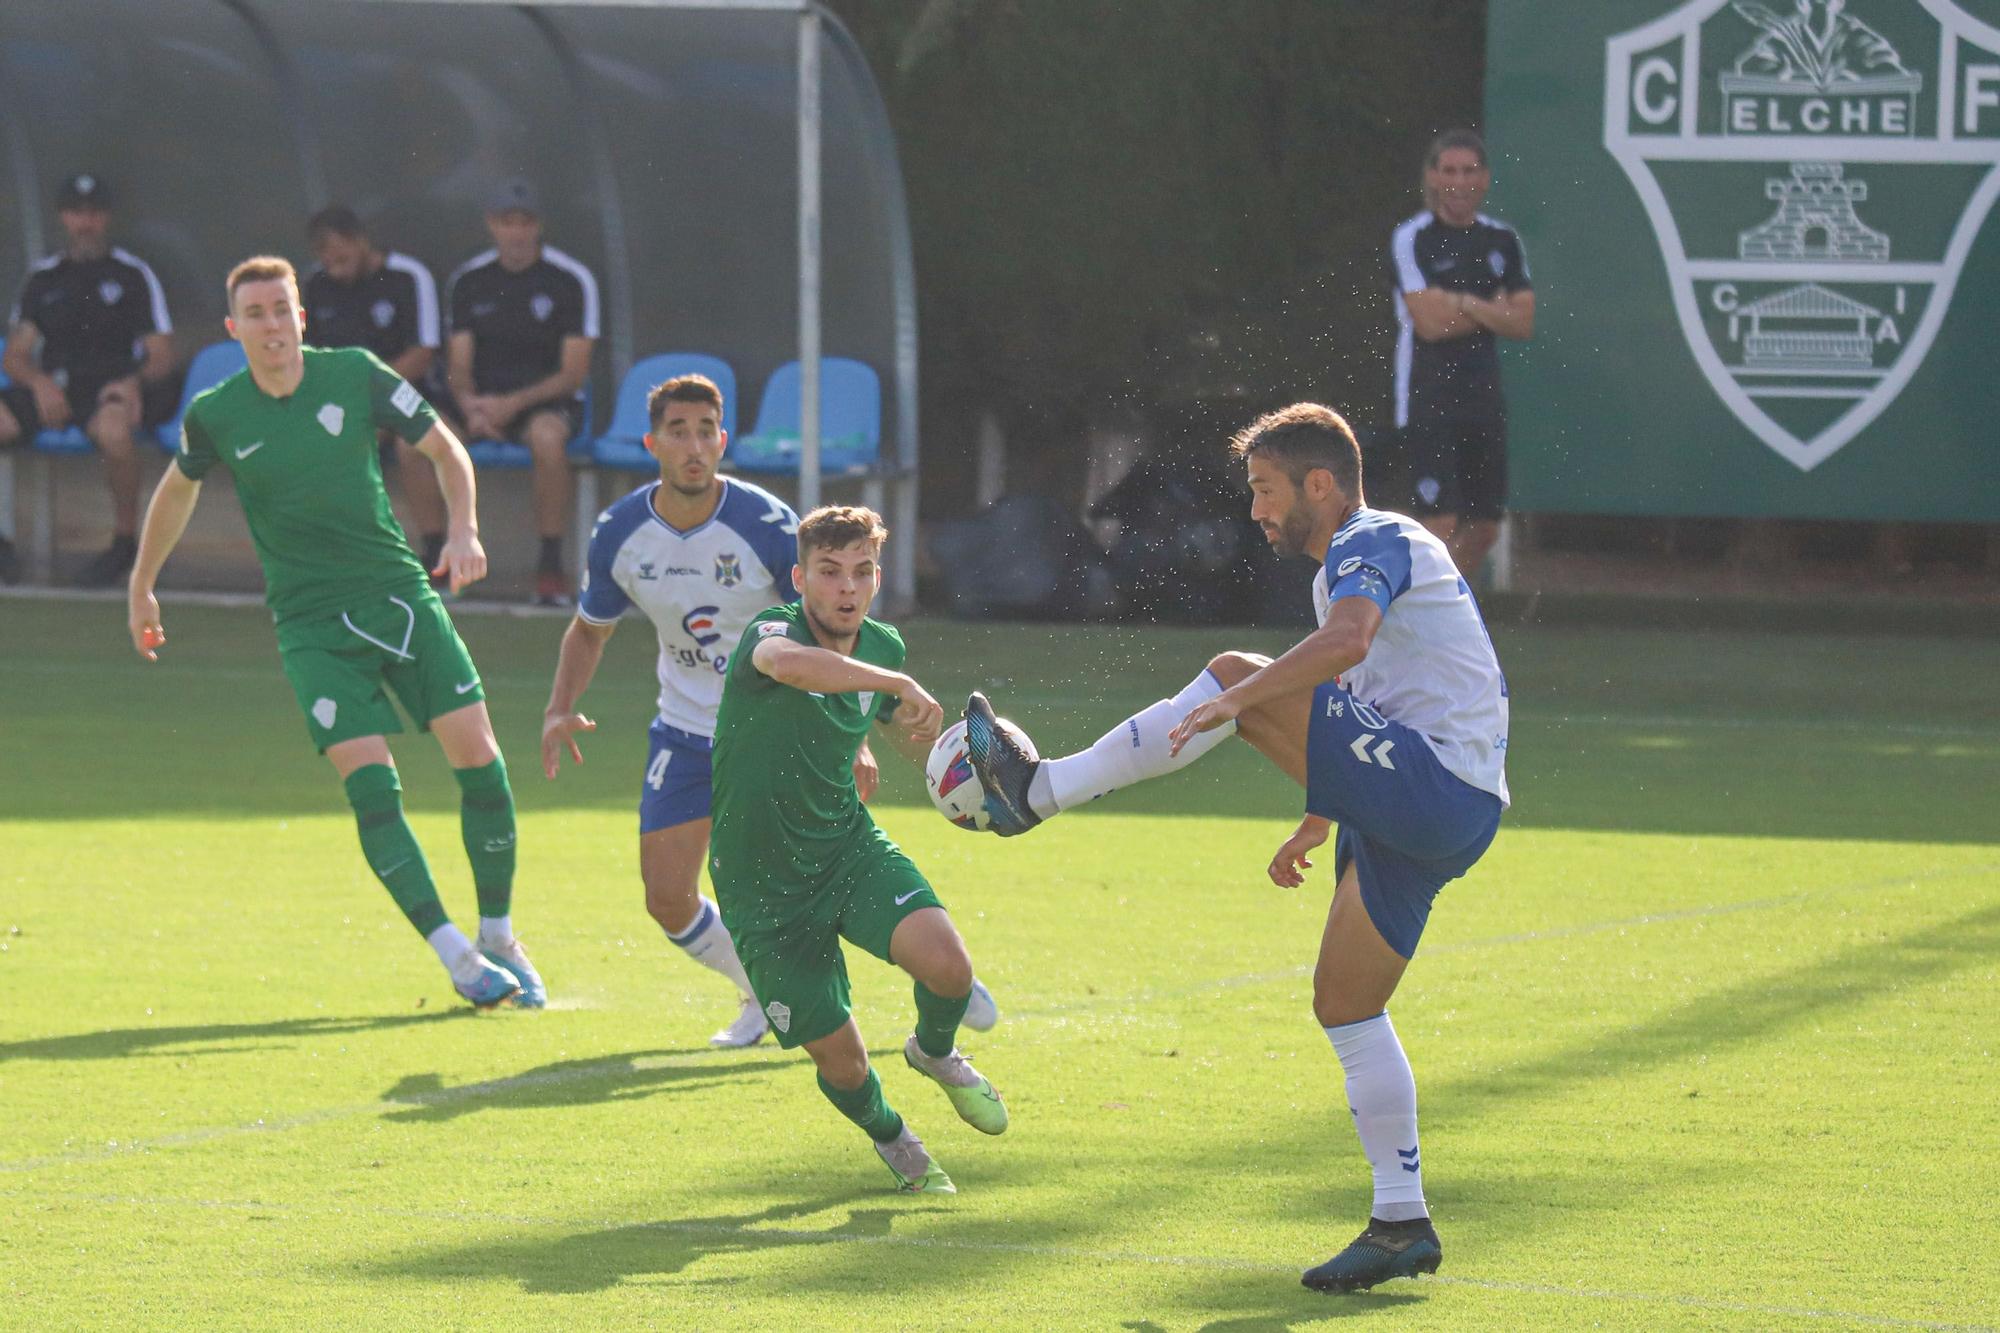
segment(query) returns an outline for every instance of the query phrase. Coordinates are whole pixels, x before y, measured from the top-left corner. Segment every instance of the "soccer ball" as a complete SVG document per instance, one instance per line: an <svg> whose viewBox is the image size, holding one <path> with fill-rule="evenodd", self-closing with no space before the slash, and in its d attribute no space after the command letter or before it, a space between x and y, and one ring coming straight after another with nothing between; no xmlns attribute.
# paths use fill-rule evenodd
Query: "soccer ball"
<svg viewBox="0 0 2000 1333"><path fill-rule="evenodd" d="M926 784L931 800L941 814L959 827L972 831L985 831L991 821L985 806L985 791L971 764L965 741L966 723L962 720L946 728L932 748L926 766ZM1007 720L999 718L999 723L1031 756L1038 757L1032 743L1023 731Z"/></svg>

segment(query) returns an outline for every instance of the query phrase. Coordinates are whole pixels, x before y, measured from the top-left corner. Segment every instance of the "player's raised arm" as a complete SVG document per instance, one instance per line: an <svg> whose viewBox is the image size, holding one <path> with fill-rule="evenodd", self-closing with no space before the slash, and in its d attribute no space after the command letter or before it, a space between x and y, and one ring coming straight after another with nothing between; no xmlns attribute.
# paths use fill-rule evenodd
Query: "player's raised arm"
<svg viewBox="0 0 2000 1333"><path fill-rule="evenodd" d="M597 724L576 710L601 661L605 645L617 627L616 620L598 624L579 615L573 618L562 639L558 663L544 719L541 747L545 776L552 780L558 775L562 754L566 748L573 762L580 764L584 761L575 734L595 730Z"/></svg>
<svg viewBox="0 0 2000 1333"><path fill-rule="evenodd" d="M802 644L780 636L768 636L760 640L752 651L751 661L756 670L785 686L816 693L842 693L869 691L896 696L900 701L892 724L929 744L941 730L942 707L912 678L824 648Z"/></svg>
<svg viewBox="0 0 2000 1333"><path fill-rule="evenodd" d="M154 587L160 569L184 532L199 496L201 483L187 476L179 466L169 466L165 472L148 505L128 586L128 628L135 650L148 661L157 661L157 649L166 642Z"/></svg>

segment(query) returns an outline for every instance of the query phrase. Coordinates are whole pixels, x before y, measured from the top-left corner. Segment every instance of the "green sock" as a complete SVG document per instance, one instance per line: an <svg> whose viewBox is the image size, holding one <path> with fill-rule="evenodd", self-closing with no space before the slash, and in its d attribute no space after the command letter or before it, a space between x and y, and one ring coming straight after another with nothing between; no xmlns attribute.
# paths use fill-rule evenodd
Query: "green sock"
<svg viewBox="0 0 2000 1333"><path fill-rule="evenodd" d="M970 993L954 999L939 996L919 981L914 988L917 1016L915 1032L920 1049L927 1055L937 1058L949 1055L955 1047L955 1036L969 1005Z"/></svg>
<svg viewBox="0 0 2000 1333"><path fill-rule="evenodd" d="M423 853L403 815L399 777L392 767L372 763L350 773L344 783L347 799L354 810L365 859L415 929L426 938L448 922Z"/></svg>
<svg viewBox="0 0 2000 1333"><path fill-rule="evenodd" d="M516 865L516 828L514 803L503 757L497 757L488 765L453 770L462 791L461 824L463 840L475 883L480 917L484 918L506 917L511 911L511 894Z"/></svg>
<svg viewBox="0 0 2000 1333"><path fill-rule="evenodd" d="M818 1076L818 1085L824 1096L846 1117L858 1125L876 1142L885 1143L896 1139L903 1130L903 1120L885 1101L878 1076L871 1066L863 1084L854 1090L842 1090L833 1086L822 1076Z"/></svg>

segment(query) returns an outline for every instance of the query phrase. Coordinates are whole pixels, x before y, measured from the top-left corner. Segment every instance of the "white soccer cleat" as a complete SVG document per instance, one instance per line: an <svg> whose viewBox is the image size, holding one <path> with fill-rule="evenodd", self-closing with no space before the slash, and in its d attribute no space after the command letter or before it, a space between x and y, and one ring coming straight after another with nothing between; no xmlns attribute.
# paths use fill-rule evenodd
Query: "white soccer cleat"
<svg viewBox="0 0 2000 1333"><path fill-rule="evenodd" d="M962 1022L964 1026L980 1033L992 1030L999 1020L999 1012L993 996L986 986L975 977Z"/></svg>
<svg viewBox="0 0 2000 1333"><path fill-rule="evenodd" d="M912 1192L956 1194L955 1186L943 1169L931 1158L925 1146L905 1122L898 1138L887 1143L874 1143L875 1150L895 1176L900 1192Z"/></svg>
<svg viewBox="0 0 2000 1333"><path fill-rule="evenodd" d="M769 1031L769 1021L754 997L743 997L738 1017L710 1038L709 1045L718 1048L746 1048L757 1044Z"/></svg>

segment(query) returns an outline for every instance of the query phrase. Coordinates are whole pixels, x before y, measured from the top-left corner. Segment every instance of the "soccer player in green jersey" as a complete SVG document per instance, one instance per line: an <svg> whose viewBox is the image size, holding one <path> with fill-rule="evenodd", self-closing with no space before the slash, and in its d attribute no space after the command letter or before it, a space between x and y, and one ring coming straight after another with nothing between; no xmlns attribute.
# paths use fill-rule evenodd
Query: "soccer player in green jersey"
<svg viewBox="0 0 2000 1333"><path fill-rule="evenodd" d="M390 509L380 469L376 430L389 429L432 461L452 517L438 570L454 591L484 576L487 561L478 537L473 472L465 451L416 390L365 348L321 349L303 346L304 317L293 266L281 257L244 260L227 277L228 331L245 349L249 367L193 400L185 414L181 449L149 503L129 588L129 630L136 650L150 662L166 640L154 587L159 570L185 530L205 475L219 463L231 473L263 572L283 664L316 744L344 783L368 864L447 968L458 993L476 1006L543 1007L547 990L512 931L511 896L516 857L514 802L476 668ZM421 849L403 816L400 783L385 736L402 730L384 685L418 724L436 735L462 789L462 834L477 890L481 926L477 946L448 920Z"/></svg>
<svg viewBox="0 0 2000 1333"><path fill-rule="evenodd" d="M717 899L745 970L782 1048L804 1048L816 1065L821 1093L868 1134L903 1190L950 1193L956 1189L900 1115L888 1105L851 1012L842 938L903 969L915 979L916 1025L903 1047L907 1064L941 1086L962 1120L990 1135L1005 1131L1008 1115L1000 1097L954 1045L975 975L963 941L921 871L878 829L858 796L851 765L871 722L881 725L888 743L920 766L941 729L942 709L902 668L906 652L898 632L866 615L881 583L880 552L888 532L872 509L822 506L800 521L792 579L803 600L763 611L750 622L727 667L713 754L711 871Z"/></svg>

